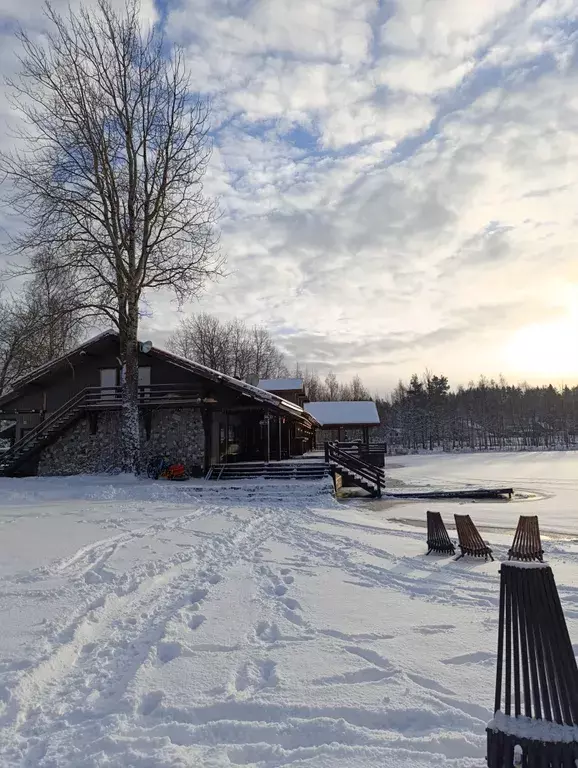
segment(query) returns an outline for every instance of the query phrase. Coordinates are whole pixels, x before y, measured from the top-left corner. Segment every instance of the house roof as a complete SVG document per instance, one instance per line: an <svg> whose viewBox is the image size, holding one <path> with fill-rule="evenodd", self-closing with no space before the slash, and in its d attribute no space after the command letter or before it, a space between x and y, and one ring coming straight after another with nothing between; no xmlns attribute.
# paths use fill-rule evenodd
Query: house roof
<svg viewBox="0 0 578 768"><path fill-rule="evenodd" d="M174 365L215 382L222 383L265 405L270 405L305 421L315 421L315 418L304 412L302 407L281 397L195 362L153 346L148 354L167 361ZM14 399L19 396L19 391L22 387L39 379L55 370L64 364L68 364L75 357L80 355L89 348L94 346L105 340L118 337L118 333L112 330L108 330L93 337L72 350L66 355L39 367L17 381L11 391L0 397L0 406Z"/></svg>
<svg viewBox="0 0 578 768"><path fill-rule="evenodd" d="M341 401L333 402L324 401L320 402L312 402L305 404L304 409L322 426L372 426L379 425L380 421L376 406L373 401Z"/></svg>
<svg viewBox="0 0 578 768"><path fill-rule="evenodd" d="M275 379L263 379L258 382L258 387L269 392L290 391L303 391L303 380L299 378L277 378Z"/></svg>
<svg viewBox="0 0 578 768"><path fill-rule="evenodd" d="M78 355L82 354L87 349L96 345L101 342L113 337L118 337L118 332L111 330L107 330L96 335L85 341L62 356L40 366L34 369L16 381L13 385L11 390L0 397L0 406L19 396L18 390L28 384L40 379L45 375L55 370L63 365L69 365L71 360Z"/></svg>
<svg viewBox="0 0 578 768"><path fill-rule="evenodd" d="M270 392L195 362L158 348L154 347L149 354L157 356L194 373L214 381L223 383L260 402L283 410L303 419L311 420L311 415L306 413L302 407Z"/></svg>

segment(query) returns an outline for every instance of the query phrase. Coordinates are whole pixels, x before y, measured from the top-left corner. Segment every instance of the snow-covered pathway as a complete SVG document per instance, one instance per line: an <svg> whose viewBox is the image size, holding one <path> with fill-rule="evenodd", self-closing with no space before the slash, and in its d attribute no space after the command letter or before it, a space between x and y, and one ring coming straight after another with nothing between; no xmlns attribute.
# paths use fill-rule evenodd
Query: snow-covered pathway
<svg viewBox="0 0 578 768"><path fill-rule="evenodd" d="M378 767L484 766L486 721L491 717L498 599L498 564L424 556L424 530L389 521L388 517L414 516L414 504L378 510L374 505L337 504L328 495L298 494L295 483L262 498L248 495L219 502L196 499L182 487L167 496L167 485L124 487L109 480L91 485L39 480L1 482L0 520L0 764L4 766L75 767L238 766ZM552 546L554 567L572 637L578 638L577 543L561 538ZM509 537L494 531L488 535L499 559L504 557Z"/></svg>

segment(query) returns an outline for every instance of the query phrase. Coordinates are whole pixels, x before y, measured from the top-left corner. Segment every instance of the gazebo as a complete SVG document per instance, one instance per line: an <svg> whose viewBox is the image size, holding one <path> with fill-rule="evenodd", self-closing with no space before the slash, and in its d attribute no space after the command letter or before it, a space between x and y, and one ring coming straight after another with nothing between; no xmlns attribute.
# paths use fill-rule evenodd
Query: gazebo
<svg viewBox="0 0 578 768"><path fill-rule="evenodd" d="M317 444L336 440L340 442L347 441L361 440L364 444L369 445L369 427L377 427L380 423L379 415L375 403L371 401L321 401L319 402L310 402L303 405L305 411L311 415L320 424L321 428L317 430Z"/></svg>

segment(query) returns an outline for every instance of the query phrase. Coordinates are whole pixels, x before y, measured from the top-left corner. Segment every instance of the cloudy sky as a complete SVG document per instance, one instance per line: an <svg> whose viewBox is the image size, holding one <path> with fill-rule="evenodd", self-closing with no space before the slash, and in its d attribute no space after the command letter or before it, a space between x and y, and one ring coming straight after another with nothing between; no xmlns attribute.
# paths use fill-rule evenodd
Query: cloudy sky
<svg viewBox="0 0 578 768"><path fill-rule="evenodd" d="M185 48L197 90L212 100L215 149L207 187L222 201L222 244L231 274L192 307L268 325L290 357L322 372L332 368L342 377L358 372L375 389L383 391L413 371L445 372L454 383L502 373L512 380L578 382L578 86L578 3L574 0L240 0L165 0L144 6L144 13L163 22L168 37ZM40 0L0 0L0 65L6 73L14 68L14 26L38 26ZM164 297L155 297L145 333L160 343L178 322L179 313ZM5 143L6 107L0 98L0 140Z"/></svg>

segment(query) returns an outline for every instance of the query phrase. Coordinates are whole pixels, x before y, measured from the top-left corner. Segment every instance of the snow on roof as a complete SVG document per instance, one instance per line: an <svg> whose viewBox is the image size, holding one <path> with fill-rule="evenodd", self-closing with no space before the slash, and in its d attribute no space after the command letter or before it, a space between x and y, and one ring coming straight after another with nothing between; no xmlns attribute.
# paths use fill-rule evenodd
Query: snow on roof
<svg viewBox="0 0 578 768"><path fill-rule="evenodd" d="M303 380L299 378L279 378L277 379L263 379L258 382L258 387L269 392L286 391L303 390Z"/></svg>
<svg viewBox="0 0 578 768"><path fill-rule="evenodd" d="M198 374L227 384L262 402L269 404L304 418L308 416L300 406L252 385L203 365L157 347L153 346L151 353L171 361L176 365ZM39 367L16 382L12 390L1 398L2 402L9 400L11 396L16 396L17 388L32 381L57 366L68 358L95 343L107 337L118 337L118 331L108 330L92 337L60 358Z"/></svg>
<svg viewBox="0 0 578 768"><path fill-rule="evenodd" d="M274 406L279 407L296 415L307 417L302 407L283 398L258 387L249 384L241 380L223 373L204 365L159 348L154 346L151 353L169 360L191 371L210 378L227 384L257 399L261 402L266 402Z"/></svg>
<svg viewBox="0 0 578 768"><path fill-rule="evenodd" d="M322 426L329 425L379 425L380 421L376 406L373 401L348 401L328 402L324 401L322 402L311 402L304 405L305 411L314 417Z"/></svg>

